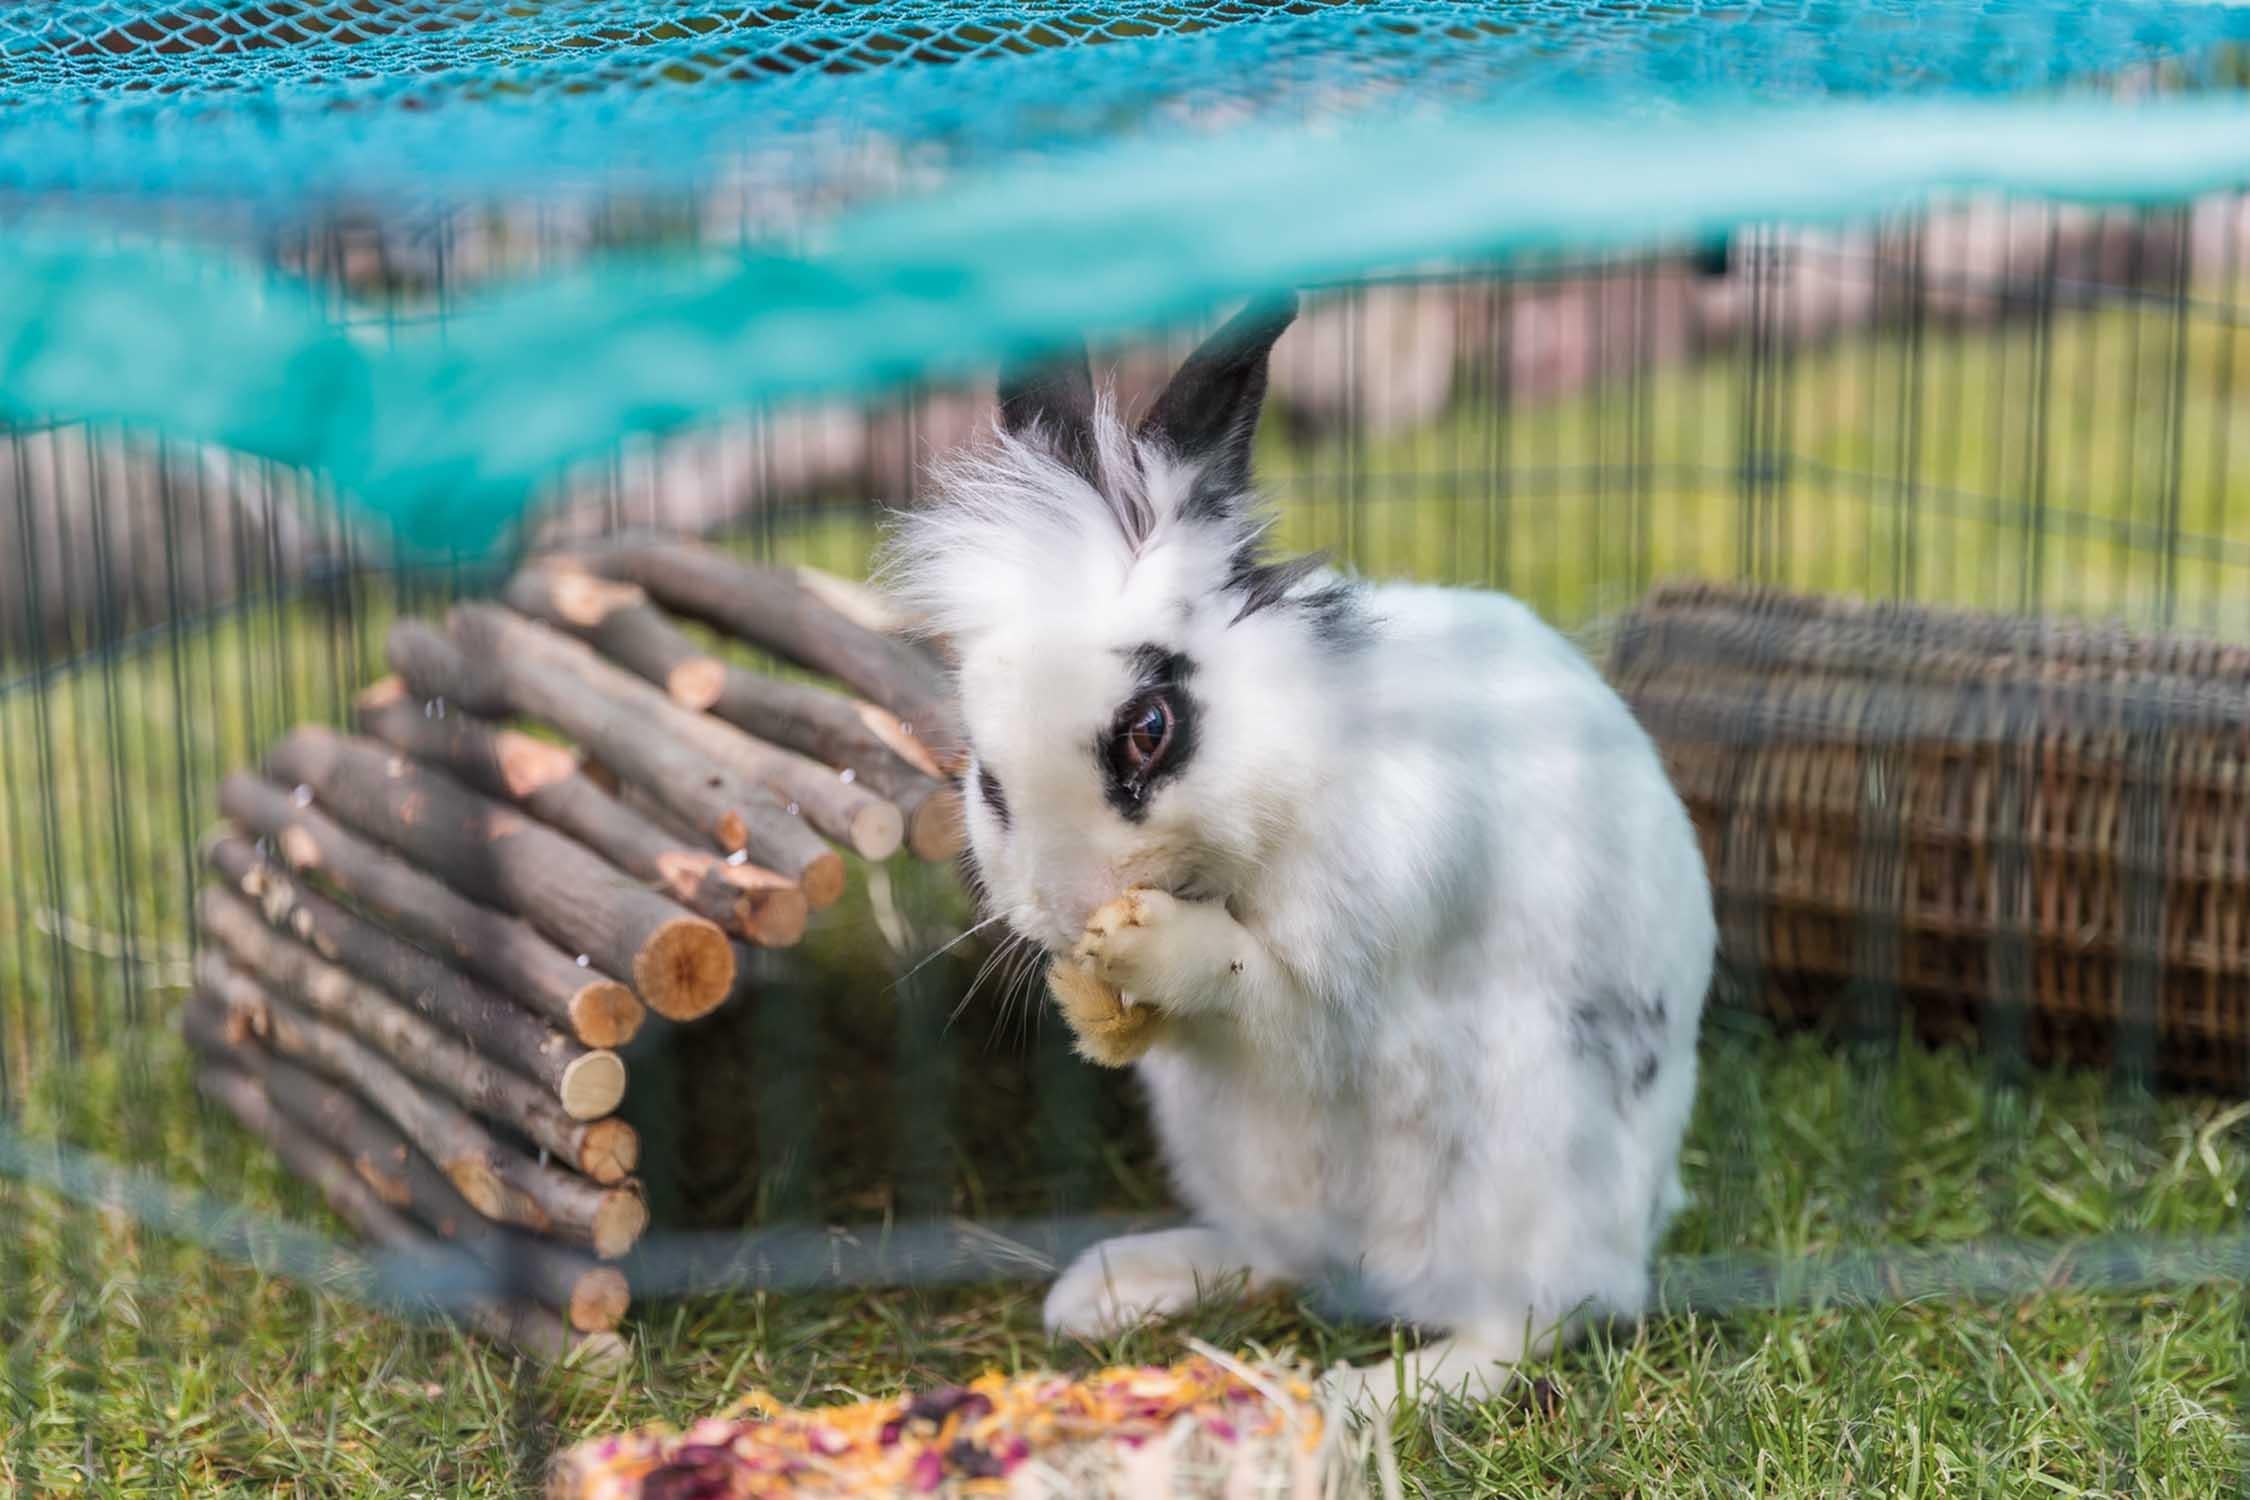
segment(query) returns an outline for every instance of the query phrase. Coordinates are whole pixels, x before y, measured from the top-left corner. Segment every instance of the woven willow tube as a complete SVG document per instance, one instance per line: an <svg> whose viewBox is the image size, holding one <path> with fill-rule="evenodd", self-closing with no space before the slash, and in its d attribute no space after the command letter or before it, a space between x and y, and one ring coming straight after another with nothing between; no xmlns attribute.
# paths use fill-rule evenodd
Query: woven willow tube
<svg viewBox="0 0 2250 1500"><path fill-rule="evenodd" d="M1721 913L1723 949L1782 1021L1842 1021L1865 994L1897 994L1925 1036L1956 1039L2018 1037L2031 1061L2142 1065L2178 1082L2236 1091L2250 1075L2250 648L2074 624L1833 601L1699 584L1662 588L1622 624L1610 673L1659 745L1699 829Z"/></svg>

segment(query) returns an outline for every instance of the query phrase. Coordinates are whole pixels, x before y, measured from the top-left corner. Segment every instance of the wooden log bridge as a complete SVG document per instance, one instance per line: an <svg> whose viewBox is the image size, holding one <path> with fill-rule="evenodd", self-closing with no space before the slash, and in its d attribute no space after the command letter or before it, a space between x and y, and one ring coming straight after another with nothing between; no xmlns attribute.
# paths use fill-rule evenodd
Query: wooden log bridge
<svg viewBox="0 0 2250 1500"><path fill-rule="evenodd" d="M886 799L901 813L907 844L919 858L935 860L956 856L964 844L960 797L930 750L895 714L869 703L713 658L651 605L638 586L611 582L583 572L568 558L519 573L508 589L509 602L531 618L580 635L618 663L664 689L682 708L710 712L742 732L737 742L769 766L770 784L784 793L820 793L820 784L833 774L835 785L857 782L861 817L870 796Z"/></svg>
<svg viewBox="0 0 2250 1500"><path fill-rule="evenodd" d="M316 802L349 826L396 849L422 867L446 871L453 884L475 900L520 914L565 950L585 953L598 970L632 978L633 989L650 1008L674 1020L692 1019L713 1009L731 990L735 976L732 948L716 925L693 915L548 826L470 790L440 772L370 742L309 725L292 732L268 753L268 771L279 781L309 788Z"/></svg>
<svg viewBox="0 0 2250 1500"><path fill-rule="evenodd" d="M788 948L846 894L856 862L953 859L965 843L959 775L965 756L939 656L903 638L905 616L864 585L746 562L690 542L638 540L534 560L490 602L458 604L442 622L401 619L385 641L390 672L359 693L351 727L304 724L219 788L226 825L206 840L194 990L180 1013L201 1089L311 1185L354 1234L379 1245L460 1258L493 1288L458 1311L474 1328L545 1358L620 1355L632 1287L618 1264L649 1226L622 1049L644 1024L693 1023L741 990L745 945Z"/></svg>
<svg viewBox="0 0 2250 1500"><path fill-rule="evenodd" d="M486 795L506 798L605 857L622 870L669 893L681 905L762 946L787 947L802 938L810 908L802 888L783 874L747 863L734 863L711 849L693 847L628 808L582 771L575 757L561 747L455 709L441 715L428 714L399 677L386 677L364 692L357 703L361 730L425 764L443 768Z"/></svg>
<svg viewBox="0 0 2250 1500"><path fill-rule="evenodd" d="M239 890L274 926L288 930L313 948L401 998L478 1049L519 1070L552 1091L572 1119L598 1119L613 1112L624 1097L627 1074L616 1051L589 1047L567 1036L532 1011L345 908L297 885L285 871L268 865L239 837L224 836L209 843L205 860L221 880Z"/></svg>
<svg viewBox="0 0 2250 1500"><path fill-rule="evenodd" d="M870 701L882 704L927 746L933 758L956 774L966 754L941 668L907 643L875 631L835 606L829 593L808 588L798 575L782 569L744 562L689 543L632 539L582 551L576 558L587 570L613 580L633 583L662 605L812 671L834 678Z"/></svg>
<svg viewBox="0 0 2250 1500"><path fill-rule="evenodd" d="M217 886L204 890L198 904L199 929L237 966L283 989L311 1015L344 1028L396 1066L463 1107L511 1125L535 1146L573 1165L597 1182L612 1184L626 1179L638 1161L637 1137L629 1125L613 1118L574 1119L551 1090L482 1056L473 1044L430 1022L390 994L325 961L314 950L269 927L245 901Z"/></svg>
<svg viewBox="0 0 2250 1500"><path fill-rule="evenodd" d="M419 1216L401 1210L346 1155L344 1150L280 1108L273 1085L282 1066L216 1037L206 1006L197 998L183 1011L182 1023L199 1053L197 1089L222 1107L296 1175L318 1191L332 1212L362 1238L384 1248L440 1256L445 1243ZM624 1306L618 1299L622 1278L613 1283L585 1281L583 1321L570 1324L539 1300L476 1299L466 1309L467 1320L480 1331L550 1360L573 1359L611 1368L627 1353L622 1338L601 1324L613 1308L621 1320Z"/></svg>
<svg viewBox="0 0 2250 1500"><path fill-rule="evenodd" d="M344 830L312 806L309 794L302 798L258 777L236 772L220 785L220 807L247 832L273 842L290 869L325 880L330 890L389 923L400 936L446 956L570 1030L588 1046L618 1046L631 1039L642 1023L645 1007L627 986L581 965L519 919L472 902L441 881Z"/></svg>

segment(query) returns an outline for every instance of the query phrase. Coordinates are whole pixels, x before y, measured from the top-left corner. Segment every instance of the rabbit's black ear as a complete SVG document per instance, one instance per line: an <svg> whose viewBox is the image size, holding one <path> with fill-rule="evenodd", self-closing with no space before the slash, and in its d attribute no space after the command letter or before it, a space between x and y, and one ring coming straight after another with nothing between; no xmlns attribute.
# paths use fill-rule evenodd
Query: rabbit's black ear
<svg viewBox="0 0 2250 1500"><path fill-rule="evenodd" d="M1183 364L1152 406L1140 429L1143 436L1161 442L1179 457L1198 466L1198 479L1181 512L1186 519L1210 519L1247 491L1251 474L1251 447L1267 387L1270 350L1297 315L1297 299L1292 295L1251 303L1203 343Z"/></svg>
<svg viewBox="0 0 2250 1500"><path fill-rule="evenodd" d="M1095 391L1084 346L1077 345L1041 361L1006 365L1000 374L999 405L1001 425L1010 435L1038 442L1090 484L1100 488L1099 460L1094 429Z"/></svg>

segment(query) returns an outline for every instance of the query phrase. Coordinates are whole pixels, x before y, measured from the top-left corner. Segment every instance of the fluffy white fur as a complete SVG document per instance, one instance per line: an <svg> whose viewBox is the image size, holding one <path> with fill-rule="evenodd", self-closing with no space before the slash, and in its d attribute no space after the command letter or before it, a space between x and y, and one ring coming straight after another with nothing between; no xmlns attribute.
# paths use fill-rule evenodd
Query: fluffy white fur
<svg viewBox="0 0 2250 1500"><path fill-rule="evenodd" d="M1654 1245L1682 1200L1675 1162L1695 1086L1695 1040L1716 937L1705 874L1689 822L1646 736L1587 661L1517 601L1495 593L1393 585L1359 590L1356 631L1325 630L1301 601L1337 580L1324 572L1299 580L1283 603L1244 614L1232 562L1259 524L1245 496L1219 514L1183 515L1197 465L1097 406L1098 485L1053 456L1035 426L947 463L938 502L902 520L887 576L957 647L962 711L976 761L1003 789L1007 822L969 784L971 846L991 899L1019 933L1066 954L1105 905L1129 900L1135 922L1109 922L1096 963L1113 985L1164 1014L1163 1036L1139 1065L1170 1169L1198 1227L1107 1242L1066 1269L1045 1305L1054 1332L1100 1335L1228 1286L1346 1276L1385 1314L1452 1334L1416 1355L1408 1377L1488 1392L1516 1360L1598 1317L1641 1313ZM1094 750L1136 687L1129 653L1151 644L1187 654L1198 717L1195 754L1134 824L1105 802ZM1357 1377L1374 1400L1396 1389L1387 1364Z"/></svg>

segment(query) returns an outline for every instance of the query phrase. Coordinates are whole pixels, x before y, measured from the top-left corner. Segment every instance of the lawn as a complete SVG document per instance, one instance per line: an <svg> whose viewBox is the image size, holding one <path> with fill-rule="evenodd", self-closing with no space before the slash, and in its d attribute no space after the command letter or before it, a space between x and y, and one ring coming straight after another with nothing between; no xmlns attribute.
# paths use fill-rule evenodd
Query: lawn
<svg viewBox="0 0 2250 1500"><path fill-rule="evenodd" d="M699 1297L643 1311L631 1368L609 1375L543 1375L472 1339L399 1321L151 1235L125 1218L13 1187L4 1201L7 1373L0 1479L24 1492L505 1495L524 1492L555 1443L634 1421L687 1418L759 1383L793 1399L845 1399L1002 1367L1176 1355L1183 1335L1328 1359L1380 1357L1385 1330L1334 1327L1284 1296L1204 1313L1106 1349L1049 1348L1038 1331L1038 1284ZM2059 1281L2019 1297L1867 1303L1818 1295L1715 1309L1678 1308L1543 1365L1548 1400L1410 1413L1396 1427L1408 1491L1429 1494L2213 1494L2230 1487L2240 1455L2239 1385L2250 1351L2242 1286L2081 1288ZM1808 1039L1755 1039L1718 1027L1705 1049L1709 1088L1686 1159L1696 1203L1669 1242L1666 1269L1684 1280L1720 1251L1815 1257L1856 1247L1933 1247L1995 1236L2232 1235L2250 1175L2239 1110L2197 1100L2135 1101L2087 1074L2042 1074L2019 1094L1996 1089L1965 1056L1905 1046L1852 1060ZM302 1213L304 1196L199 1118L161 1045L154 1094L137 1100L175 1177L262 1209ZM963 1094L1021 1073L1017 1051L976 1038L955 1049ZM1137 1150L1103 1169L1100 1202L1140 1208L1159 1194ZM96 1070L72 1090L74 1106L111 1114L114 1082ZM895 1153L881 1084L860 1143Z"/></svg>
<svg viewBox="0 0 2250 1500"><path fill-rule="evenodd" d="M2241 1280L2130 1279L2060 1247L2101 1237L2216 1238L2237 1274L2250 1136L2233 1101L2136 1095L2096 1072L2049 1071L2009 1084L1973 1055L1776 1036L1731 1008L1706 1028L1704 1092L1685 1168L1696 1201L1666 1245L1666 1307L1541 1369L1547 1399L1406 1413L1395 1430L1407 1490L1427 1494L2212 1494L2238 1483L2250 1322ZM1705 573L1947 602L2070 610L2250 634L2250 464L2250 404L2250 339L2116 310L2059 318L2052 332L1853 339L1793 357L1758 421L1792 462L1744 467L1744 370L1721 360L1501 418L1469 405L1431 429L1390 437L1266 443L1288 544L1329 547L1374 574L1504 583L1565 624L1595 627L1658 576ZM1278 1294L1099 1349L1049 1348L1038 1330L1038 1278L964 1287L706 1295L636 1308L633 1365L610 1375L541 1373L437 1325L414 1324L160 1234L112 1205L75 1203L0 1175L0 1492L506 1495L530 1489L555 1444L630 1422L695 1415L757 1382L790 1399L840 1398L1036 1363L1172 1357L1186 1335L1330 1360L1383 1354L1389 1330L1338 1325ZM28 1139L66 1139L212 1199L330 1231L320 1211L195 1100L164 1020L180 993L191 857L217 776L300 716L336 717L375 670L394 599L379 588L315 601L280 599L119 652L0 703L0 1106ZM1167 1207L1128 1083L1075 1064L1055 1028L986 994L953 1018L974 954L897 976L957 928L964 910L939 871L892 877L877 922L865 881L749 1005L645 1043L631 1059L659 1217L678 1225L854 1224ZM2018 1239L2056 1243L2006 1295L1936 1296L1929 1281L1838 1280L1839 1258ZM871 540L863 522L816 514L769 537L779 554L853 572ZM1801 1271L1721 1296L1729 1266Z"/></svg>

